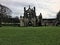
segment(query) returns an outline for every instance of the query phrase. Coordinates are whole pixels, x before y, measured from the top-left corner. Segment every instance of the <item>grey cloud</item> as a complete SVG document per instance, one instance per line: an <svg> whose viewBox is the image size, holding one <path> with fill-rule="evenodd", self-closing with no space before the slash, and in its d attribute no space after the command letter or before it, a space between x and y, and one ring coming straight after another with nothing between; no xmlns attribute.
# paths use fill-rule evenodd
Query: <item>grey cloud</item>
<svg viewBox="0 0 60 45"><path fill-rule="evenodd" d="M1 0L1 2L0 3L5 5L10 8L13 12L14 16L17 15L23 15L23 8L25 7L29 7L27 6L31 5L31 7L36 6L36 11L39 10L44 9L42 10L47 11L47 15L49 15L48 18L49 16L54 17L55 17L56 12L50 9L51 4L52 4L56 3L53 1L47 0L36 0L37 2L32 2L34 3L28 2L24 2L25 0L23 2L19 2L19 0L15 1L11 0L5 1L5 2ZM39 1L41 2L38 3L38 1ZM51 16L51 15L53 15L55 16ZM38 6L38 7L37 8L37 6ZM34 1L35 1L35 0L34 0Z"/></svg>
<svg viewBox="0 0 60 45"><path fill-rule="evenodd" d="M28 5L30 5L29 3L25 2L18 2L14 1L14 3L12 0L11 2L7 2L6 5L12 5L17 7L21 7L19 6L24 7L24 6L28 7ZM33 3L31 3L31 7L32 6L35 4Z"/></svg>

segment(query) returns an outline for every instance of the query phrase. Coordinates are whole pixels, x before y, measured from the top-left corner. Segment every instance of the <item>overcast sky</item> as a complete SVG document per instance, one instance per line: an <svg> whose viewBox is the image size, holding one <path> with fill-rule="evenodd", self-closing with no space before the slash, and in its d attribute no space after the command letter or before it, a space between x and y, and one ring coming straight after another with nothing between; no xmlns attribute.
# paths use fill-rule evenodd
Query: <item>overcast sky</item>
<svg viewBox="0 0 60 45"><path fill-rule="evenodd" d="M0 0L0 4L4 5L10 8L13 12L12 16L13 14L13 17L23 15L24 11L23 11L25 6L26 7L28 8L30 4L31 8L33 8L35 5L36 9L36 13L37 17L41 12L44 19L45 18L55 18L57 13L60 9L60 0Z"/></svg>

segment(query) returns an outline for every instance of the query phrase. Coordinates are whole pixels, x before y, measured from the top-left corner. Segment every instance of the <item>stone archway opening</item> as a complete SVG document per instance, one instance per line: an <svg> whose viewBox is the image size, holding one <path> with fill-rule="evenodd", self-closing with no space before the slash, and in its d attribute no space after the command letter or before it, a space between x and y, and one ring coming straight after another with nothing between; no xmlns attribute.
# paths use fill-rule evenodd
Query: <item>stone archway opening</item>
<svg viewBox="0 0 60 45"><path fill-rule="evenodd" d="M32 26L32 22L30 20L28 23L28 26Z"/></svg>

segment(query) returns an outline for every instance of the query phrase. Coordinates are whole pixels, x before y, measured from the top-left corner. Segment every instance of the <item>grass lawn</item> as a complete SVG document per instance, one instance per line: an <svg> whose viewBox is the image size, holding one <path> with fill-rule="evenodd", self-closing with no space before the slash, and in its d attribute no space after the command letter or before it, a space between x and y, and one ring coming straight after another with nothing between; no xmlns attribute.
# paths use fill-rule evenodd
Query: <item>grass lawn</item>
<svg viewBox="0 0 60 45"><path fill-rule="evenodd" d="M48 27L0 27L0 45L60 45L60 27L55 27L51 26L53 27L50 26Z"/></svg>

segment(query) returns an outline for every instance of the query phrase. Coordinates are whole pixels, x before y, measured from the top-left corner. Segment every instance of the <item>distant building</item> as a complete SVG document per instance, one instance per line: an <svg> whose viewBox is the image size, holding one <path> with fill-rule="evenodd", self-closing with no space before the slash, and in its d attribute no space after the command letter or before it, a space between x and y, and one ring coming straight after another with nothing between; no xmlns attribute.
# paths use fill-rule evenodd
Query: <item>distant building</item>
<svg viewBox="0 0 60 45"><path fill-rule="evenodd" d="M57 17L54 19L43 19L42 16L41 12L39 16L36 16L36 11L34 6L31 10L30 5L29 7L26 11L26 7L24 7L24 16L20 16L20 26L55 26L60 24L60 10L59 13L58 12Z"/></svg>

